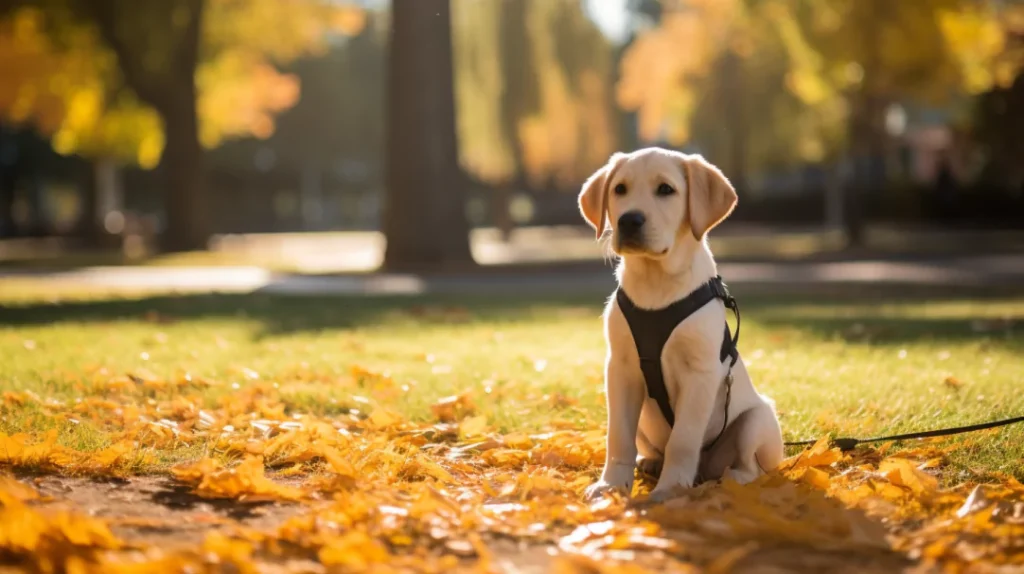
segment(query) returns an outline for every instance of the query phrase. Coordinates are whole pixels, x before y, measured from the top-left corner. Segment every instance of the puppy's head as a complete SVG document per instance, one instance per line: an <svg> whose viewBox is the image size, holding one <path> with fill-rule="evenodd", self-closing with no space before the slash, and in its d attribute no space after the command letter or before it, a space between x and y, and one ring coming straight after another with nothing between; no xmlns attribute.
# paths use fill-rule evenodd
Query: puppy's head
<svg viewBox="0 0 1024 574"><path fill-rule="evenodd" d="M612 249L616 254L659 258L668 255L677 244L689 235L699 241L714 227L731 213L737 202L736 192L721 172L699 155L688 155L659 148L647 148L628 154L617 153L585 182L579 196L579 204L583 217L596 231L599 239L603 233L607 222L612 231Z"/></svg>

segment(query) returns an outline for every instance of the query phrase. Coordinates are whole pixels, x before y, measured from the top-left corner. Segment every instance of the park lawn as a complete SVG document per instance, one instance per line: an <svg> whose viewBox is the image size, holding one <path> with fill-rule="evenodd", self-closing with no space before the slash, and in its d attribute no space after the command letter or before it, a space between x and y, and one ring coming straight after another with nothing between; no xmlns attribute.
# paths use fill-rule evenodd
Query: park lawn
<svg viewBox="0 0 1024 574"><path fill-rule="evenodd" d="M304 298L239 295L92 299L75 297L59 302L36 302L24 295L0 310L0 370L3 388L69 404L82 398L85 387L105 396L104 381L135 377L175 381L187 373L212 384L186 388L207 407L242 388L262 382L276 383L287 411L329 416L381 405L417 422L433 419L431 405L445 396L467 394L497 432L540 431L553 423L585 430L603 425L601 295L564 300L462 298ZM829 435L865 437L968 424L1024 414L1024 338L1019 321L1024 314L1024 298L941 298L918 301L770 296L744 297L741 351L759 390L776 400L787 441ZM957 450L948 480L959 480L968 473L1006 472L1024 479L1024 424L956 439L969 445ZM56 426L66 447L85 450L103 447L106 433L88 424L55 421L30 404L5 414L0 431L38 433ZM172 462L193 456L193 449L161 453L160 461ZM391 378L397 387L374 397L374 379ZM156 399L171 391L156 388L141 395Z"/></svg>
<svg viewBox="0 0 1024 574"><path fill-rule="evenodd" d="M519 535L543 542L533 525L540 523L562 536L576 527L608 518L615 509L588 510L577 503L583 488L597 477L603 455L601 293L558 299L475 297L290 297L262 295L111 296L77 290L60 296L9 291L0 313L0 439L7 440L6 466L37 476L172 474L204 498L296 500L309 479L346 508L405 508L403 517L416 516L412 500L434 496L487 516L461 522L506 537ZM734 288L744 312L740 349L759 390L775 399L787 441L834 435L864 437L973 423L1024 414L1024 339L1021 335L1024 296L933 295L898 298L890 294L772 295ZM974 484L1024 480L1024 424L950 439L869 449L849 460L834 452L790 468L788 477L811 484L851 507L881 480L896 491L878 490L894 508L914 508L920 515L887 515L889 534L900 537L883 555L865 554L860 568L887 568L907 559L964 560L924 518L947 524ZM277 534L296 546L311 545L322 564L348 564L341 548L385 545L360 559L383 560L382 556L484 555L474 537L427 552L415 534L380 532L394 517L361 513L368 538L310 542L294 526ZM728 539L718 536L702 550L668 551L703 566L716 565ZM825 498L794 505L789 491L779 490L777 511L821 515ZM286 433L288 420L336 426L346 438ZM561 545L594 557L598 548L621 548L622 542L594 543L603 530ZM653 527L620 510L613 518L630 541L639 527L648 541ZM740 531L777 551L779 525L759 521L760 531ZM816 567L844 562L832 539L819 544ZM655 520L667 530L685 528L681 516L701 516L692 509ZM485 499L527 503L495 518ZM242 460L247 478L228 480L222 469ZM982 557L997 562L1010 551L991 543ZM270 438L283 432L306 450L297 451ZM854 484L849 476L876 466L879 473ZM242 424L279 429L260 438ZM927 472L902 466L901 451ZM277 483L263 483L263 461ZM235 555L217 538L216 552ZM722 496L747 496L724 488ZM791 560L775 552L770 560ZM337 474L342 482L322 483Z"/></svg>

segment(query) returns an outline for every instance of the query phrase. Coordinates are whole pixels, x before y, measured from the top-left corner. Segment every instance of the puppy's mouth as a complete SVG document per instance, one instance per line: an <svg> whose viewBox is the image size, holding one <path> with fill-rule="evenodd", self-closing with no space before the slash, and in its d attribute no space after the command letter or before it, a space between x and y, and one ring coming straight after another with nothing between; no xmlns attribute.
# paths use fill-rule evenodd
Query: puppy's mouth
<svg viewBox="0 0 1024 574"><path fill-rule="evenodd" d="M637 239L620 237L616 241L616 247L615 251L620 255L631 255L648 257L653 258L659 258L667 255L669 251L668 247L658 250L653 249L647 245L644 241Z"/></svg>

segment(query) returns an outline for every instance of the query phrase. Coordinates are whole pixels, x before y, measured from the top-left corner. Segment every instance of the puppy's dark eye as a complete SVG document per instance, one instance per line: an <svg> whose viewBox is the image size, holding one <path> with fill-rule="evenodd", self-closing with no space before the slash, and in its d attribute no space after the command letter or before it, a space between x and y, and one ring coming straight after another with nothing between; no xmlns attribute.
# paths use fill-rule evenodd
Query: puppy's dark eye
<svg viewBox="0 0 1024 574"><path fill-rule="evenodd" d="M614 193L617 195L621 196L626 194L627 193L627 189L625 185L621 183L618 183L614 188Z"/></svg>
<svg viewBox="0 0 1024 574"><path fill-rule="evenodd" d="M675 193L675 189L671 186L667 184L663 183L658 186L656 190L656 195L661 196L667 196L671 195Z"/></svg>

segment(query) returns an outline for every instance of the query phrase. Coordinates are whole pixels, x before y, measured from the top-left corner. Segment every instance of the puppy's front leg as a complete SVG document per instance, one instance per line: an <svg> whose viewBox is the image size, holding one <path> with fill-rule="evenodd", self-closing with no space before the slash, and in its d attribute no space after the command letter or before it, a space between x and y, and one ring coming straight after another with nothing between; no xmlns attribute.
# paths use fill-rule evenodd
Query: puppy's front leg
<svg viewBox="0 0 1024 574"><path fill-rule="evenodd" d="M632 489L637 453L636 440L640 415L646 395L643 379L633 372L636 368L631 368L620 359L611 355L606 363L606 394L608 417L606 459L601 479L596 483L587 489L586 496L591 499L613 490L621 491L628 496Z"/></svg>
<svg viewBox="0 0 1024 574"><path fill-rule="evenodd" d="M680 387L680 395L675 402L675 421L666 446L664 465L656 487L651 491L651 498L657 501L669 498L673 488L680 486L686 488L693 486L699 467L703 438L711 417L722 376L717 368L707 372L693 373L688 381Z"/></svg>

